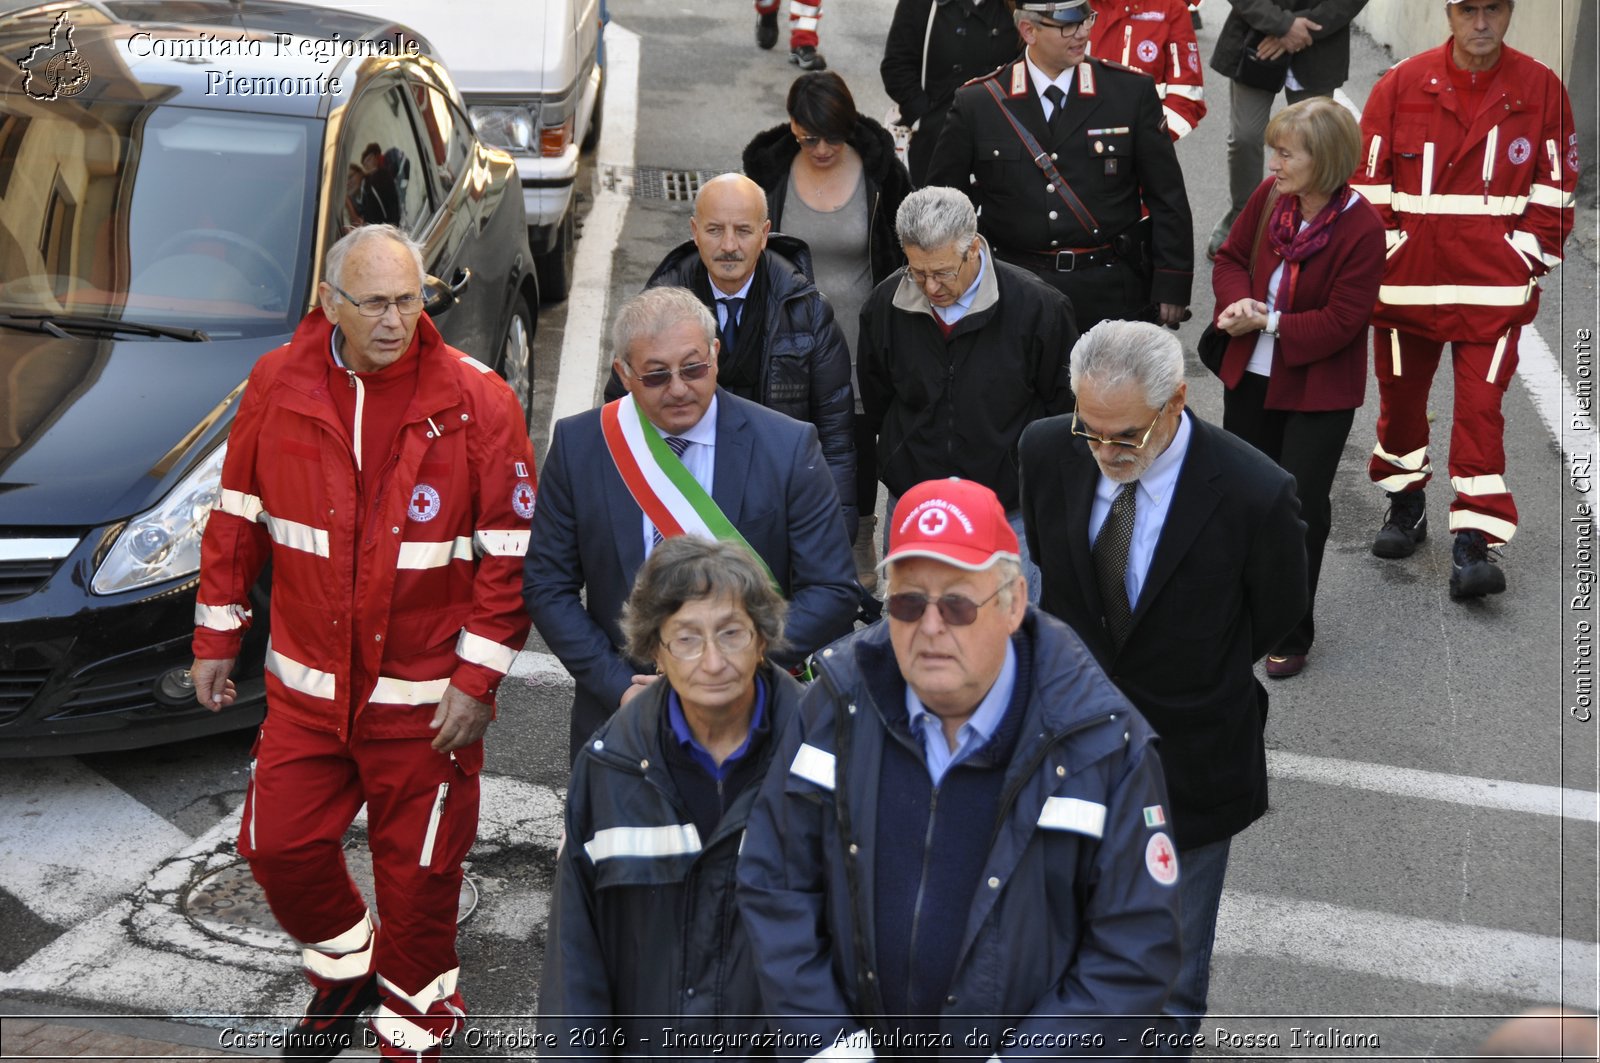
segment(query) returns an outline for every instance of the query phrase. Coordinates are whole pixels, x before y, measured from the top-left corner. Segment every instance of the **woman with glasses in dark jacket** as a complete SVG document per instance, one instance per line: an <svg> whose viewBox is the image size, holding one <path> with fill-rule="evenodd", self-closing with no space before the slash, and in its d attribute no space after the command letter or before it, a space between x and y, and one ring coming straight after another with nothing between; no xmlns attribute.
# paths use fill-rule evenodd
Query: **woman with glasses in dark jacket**
<svg viewBox="0 0 1600 1063"><path fill-rule="evenodd" d="M543 1058L632 1055L712 1058L712 1042L720 1039L730 1060L771 1053L750 1051L766 1026L749 944L734 902L735 869L748 813L784 730L797 711L800 685L766 657L779 644L787 606L762 563L744 545L679 535L661 542L640 569L620 620L630 658L654 664L660 676L622 706L583 746L575 762L568 794L564 845L558 859L539 1003L539 1034L556 1038L539 1052ZM678 1046L660 1036L665 1025L687 1038Z"/></svg>
<svg viewBox="0 0 1600 1063"><path fill-rule="evenodd" d="M1271 457L1296 479L1306 533L1309 604L1302 620L1269 654L1265 670L1270 678L1288 678L1304 668L1314 636L1313 608L1320 566L1331 527L1331 487L1356 408L1363 403L1367 372L1366 331L1383 272L1385 244L1382 222L1375 208L1347 183L1360 153L1360 130L1347 110L1325 97L1314 97L1281 110L1266 126L1269 178L1256 189L1229 232L1213 268L1216 325L1231 337L1218 373L1225 387L1223 426Z"/></svg>
<svg viewBox="0 0 1600 1063"><path fill-rule="evenodd" d="M773 230L805 241L811 252L814 282L831 305L849 346L856 400L856 504L860 519L856 545L858 576L869 589L875 582L873 547L877 489L875 441L865 430L855 369L859 313L873 287L905 263L893 228L900 203L912 190L909 177L894 152L893 140L881 125L859 114L845 81L832 71L804 73L791 84L786 104L789 121L758 134L743 150L743 171L765 190Z"/></svg>

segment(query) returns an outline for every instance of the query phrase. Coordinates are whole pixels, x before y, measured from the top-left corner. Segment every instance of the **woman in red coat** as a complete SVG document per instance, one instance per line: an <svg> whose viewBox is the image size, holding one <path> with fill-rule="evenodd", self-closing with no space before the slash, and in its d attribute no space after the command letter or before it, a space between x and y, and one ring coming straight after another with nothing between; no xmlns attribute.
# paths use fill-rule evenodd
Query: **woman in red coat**
<svg viewBox="0 0 1600 1063"><path fill-rule="evenodd" d="M1348 185L1360 151L1360 128L1344 107L1318 96L1287 108L1272 119L1265 132L1271 176L1255 190L1216 258L1213 274L1216 325L1231 337L1219 373L1225 388L1223 426L1269 455L1296 478L1306 534L1310 602L1304 618L1269 655L1266 670L1273 679L1295 675L1304 667L1314 636L1314 601L1321 561L1331 525L1331 486L1356 408L1363 403L1367 373L1366 331L1382 276L1385 245L1381 220L1375 209Z"/></svg>

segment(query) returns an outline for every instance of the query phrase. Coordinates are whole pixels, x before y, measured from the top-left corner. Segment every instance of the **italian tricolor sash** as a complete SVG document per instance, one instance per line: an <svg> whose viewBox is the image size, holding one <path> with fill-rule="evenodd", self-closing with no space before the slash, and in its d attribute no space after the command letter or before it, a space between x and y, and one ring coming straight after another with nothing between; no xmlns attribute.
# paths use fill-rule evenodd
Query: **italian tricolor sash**
<svg viewBox="0 0 1600 1063"><path fill-rule="evenodd" d="M773 578L770 568L690 473L653 424L648 421L630 394L603 406L601 413L602 429L608 452L629 493L664 538L687 534L742 544Z"/></svg>

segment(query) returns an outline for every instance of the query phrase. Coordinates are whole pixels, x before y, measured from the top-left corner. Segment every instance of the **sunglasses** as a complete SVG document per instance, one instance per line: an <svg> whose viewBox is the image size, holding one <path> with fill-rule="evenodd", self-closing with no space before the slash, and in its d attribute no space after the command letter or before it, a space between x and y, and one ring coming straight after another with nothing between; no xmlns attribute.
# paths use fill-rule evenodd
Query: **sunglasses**
<svg viewBox="0 0 1600 1063"><path fill-rule="evenodd" d="M686 382L698 381L705 378L713 366L709 361L687 364L675 370L665 369L639 373L626 364L622 363L627 372L647 388L658 389L669 385L676 376Z"/></svg>
<svg viewBox="0 0 1600 1063"><path fill-rule="evenodd" d="M963 596L952 594L933 599L922 593L891 593L886 600L886 607L891 618L902 622L913 623L921 621L929 604L935 604L944 623L951 626L968 626L976 621L978 610L996 597L1003 586L979 603Z"/></svg>
<svg viewBox="0 0 1600 1063"><path fill-rule="evenodd" d="M847 138L831 136L796 136L795 140L806 149L814 149L824 141L833 146L838 146L845 143Z"/></svg>

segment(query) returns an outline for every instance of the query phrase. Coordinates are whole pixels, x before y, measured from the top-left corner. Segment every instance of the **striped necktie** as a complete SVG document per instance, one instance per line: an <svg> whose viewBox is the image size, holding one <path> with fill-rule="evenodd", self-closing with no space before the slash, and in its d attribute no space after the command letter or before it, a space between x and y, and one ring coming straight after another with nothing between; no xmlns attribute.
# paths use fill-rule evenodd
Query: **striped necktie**
<svg viewBox="0 0 1600 1063"><path fill-rule="evenodd" d="M681 460L690 442L689 440L679 437L665 436L664 440L677 457ZM652 527L652 549L662 543L663 536L659 529Z"/></svg>

